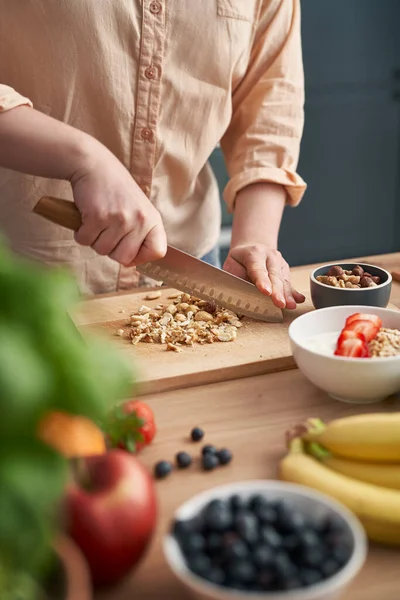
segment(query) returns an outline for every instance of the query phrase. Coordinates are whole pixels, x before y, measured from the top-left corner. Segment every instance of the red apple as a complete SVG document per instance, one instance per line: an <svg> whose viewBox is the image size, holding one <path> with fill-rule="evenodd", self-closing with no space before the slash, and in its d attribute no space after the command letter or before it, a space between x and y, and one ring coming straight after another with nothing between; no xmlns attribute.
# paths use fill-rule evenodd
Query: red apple
<svg viewBox="0 0 400 600"><path fill-rule="evenodd" d="M109 585L117 582L131 571L143 555L152 537L156 523L157 512L155 488L152 478L146 469L136 457L121 450L116 449L102 455L80 459L75 468L76 477L67 489L66 498L67 523L69 534L85 555L90 568L94 585Z"/></svg>

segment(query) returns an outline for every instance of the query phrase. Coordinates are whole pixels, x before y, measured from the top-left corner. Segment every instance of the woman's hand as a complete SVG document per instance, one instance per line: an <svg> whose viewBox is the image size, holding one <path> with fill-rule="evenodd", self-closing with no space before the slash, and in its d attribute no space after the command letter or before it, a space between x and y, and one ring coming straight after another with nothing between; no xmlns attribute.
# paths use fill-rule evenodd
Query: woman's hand
<svg viewBox="0 0 400 600"><path fill-rule="evenodd" d="M75 204L81 212L82 225L75 235L76 241L83 245L92 247L98 254L107 256L127 267L151 261L164 256L167 249L166 236L160 215L142 191L128 171L113 154L100 144L95 143L87 158L71 178Z"/></svg>
<svg viewBox="0 0 400 600"><path fill-rule="evenodd" d="M236 276L254 283L259 290L264 294L271 295L274 303L277 307L282 308L294 309L298 303L303 303L305 299L304 295L296 291L292 286L290 282L290 272L289 265L282 256L280 252L267 246L260 244L248 245L235 246L231 248L223 267L226 271Z"/></svg>

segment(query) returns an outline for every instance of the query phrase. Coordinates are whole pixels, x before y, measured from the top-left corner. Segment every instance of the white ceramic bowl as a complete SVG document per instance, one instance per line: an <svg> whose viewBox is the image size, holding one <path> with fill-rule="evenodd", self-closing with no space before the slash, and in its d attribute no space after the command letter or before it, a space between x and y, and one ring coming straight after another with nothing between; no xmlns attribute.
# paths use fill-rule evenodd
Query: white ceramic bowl
<svg viewBox="0 0 400 600"><path fill-rule="evenodd" d="M341 357L330 355L311 349L308 345L310 337L319 334L331 334L335 340L344 326L347 317L355 313L367 313L377 315L381 318L384 327L400 329L400 311L368 306L352 305L354 306L336 306L313 311L296 318L289 327L289 334L293 355L299 369L314 385L326 392L333 398L344 402L358 404L367 404L381 401L391 395L400 391L400 356L380 358L355 358Z"/></svg>
<svg viewBox="0 0 400 600"><path fill-rule="evenodd" d="M368 546L366 536L362 527L358 520L347 508L325 495L303 486L277 481L262 480L258 481L247 481L219 486L195 496L180 507L174 515L174 519L189 519L195 516L213 499L224 499L236 494L246 498L254 494L261 494L271 500L286 500L302 511L304 515L319 518L334 516L341 517L348 527L353 541L354 550L349 561L337 574L322 582L300 590L264 593L229 590L210 583L190 572L186 566L178 544L171 534L166 535L163 542L163 549L166 560L173 573L185 588L198 600L337 600L360 570L365 562Z"/></svg>

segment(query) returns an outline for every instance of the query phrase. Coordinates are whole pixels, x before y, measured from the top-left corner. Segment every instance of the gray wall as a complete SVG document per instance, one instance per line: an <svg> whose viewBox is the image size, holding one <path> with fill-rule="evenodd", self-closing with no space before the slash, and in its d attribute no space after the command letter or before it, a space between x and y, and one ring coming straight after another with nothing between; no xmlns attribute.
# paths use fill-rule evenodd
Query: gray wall
<svg viewBox="0 0 400 600"><path fill-rule="evenodd" d="M302 0L303 51L306 80L306 121L299 166L299 172L308 183L308 189L300 207L286 209L280 236L280 249L292 266L318 261L328 261L354 255L363 255L400 250L400 237L396 230L400 228L399 176L400 92L400 0ZM210 158L222 191L228 177L221 152L218 148ZM231 218L224 208L223 226L230 228ZM222 248L222 255L226 255L226 248Z"/></svg>

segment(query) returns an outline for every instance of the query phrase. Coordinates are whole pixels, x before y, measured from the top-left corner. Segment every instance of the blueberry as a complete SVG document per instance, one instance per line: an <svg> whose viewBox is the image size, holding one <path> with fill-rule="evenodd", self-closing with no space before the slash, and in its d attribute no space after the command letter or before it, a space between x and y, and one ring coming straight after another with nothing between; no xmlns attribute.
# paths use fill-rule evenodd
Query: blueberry
<svg viewBox="0 0 400 600"><path fill-rule="evenodd" d="M203 469L209 471L214 469L219 465L219 461L216 455L211 453L207 453L203 455L202 460L202 465Z"/></svg>
<svg viewBox="0 0 400 600"><path fill-rule="evenodd" d="M192 429L191 434L191 439L196 442L197 442L203 439L204 435L204 431L200 428L198 427L196 427Z"/></svg>
<svg viewBox="0 0 400 600"><path fill-rule="evenodd" d="M180 452L176 454L176 461L179 468L186 468L190 466L192 462L192 457L186 452Z"/></svg>
<svg viewBox="0 0 400 600"><path fill-rule="evenodd" d="M251 545L256 543L259 539L259 526L258 521L254 514L248 511L240 511L235 517L235 526L237 531L244 541Z"/></svg>
<svg viewBox="0 0 400 600"><path fill-rule="evenodd" d="M258 545L254 550L252 557L254 563L257 568L262 569L269 567L274 564L274 554L271 549L264 545Z"/></svg>
<svg viewBox="0 0 400 600"><path fill-rule="evenodd" d="M214 446L209 444L202 447L202 455L205 456L206 454L210 454L217 455L217 448Z"/></svg>
<svg viewBox="0 0 400 600"><path fill-rule="evenodd" d="M320 546L316 546L311 548L306 548L302 553L301 558L304 565L311 567L315 567L315 568L319 567L324 559L324 555Z"/></svg>
<svg viewBox="0 0 400 600"><path fill-rule="evenodd" d="M306 548L314 547L319 545L320 543L320 539L317 533L314 531L310 529L306 529L300 533L300 538L302 546Z"/></svg>
<svg viewBox="0 0 400 600"><path fill-rule="evenodd" d="M173 523L172 530L173 535L179 540L183 539L192 534L199 532L200 528L199 518L192 518L194 519L182 520L177 520Z"/></svg>
<svg viewBox="0 0 400 600"><path fill-rule="evenodd" d="M264 526L261 530L260 534L262 542L266 544L270 549L275 550L281 548L283 544L283 541L281 536L273 527L269 526Z"/></svg>
<svg viewBox="0 0 400 600"><path fill-rule="evenodd" d="M172 464L168 461L160 461L155 465L154 470L154 474L157 479L161 479L167 477L172 471Z"/></svg>
<svg viewBox="0 0 400 600"><path fill-rule="evenodd" d="M224 585L226 578L224 571L221 568L217 567L213 567L208 573L205 578L212 583L218 585Z"/></svg>
<svg viewBox="0 0 400 600"><path fill-rule="evenodd" d="M290 558L284 551L278 553L275 557L274 566L276 574L280 581L287 581L297 576L297 568Z"/></svg>
<svg viewBox="0 0 400 600"><path fill-rule="evenodd" d="M211 532L206 538L206 546L207 550L210 555L214 555L220 553L223 543L223 536L219 533L215 532Z"/></svg>
<svg viewBox="0 0 400 600"><path fill-rule="evenodd" d="M260 573L258 577L258 583L262 591L271 591L276 588L277 581L275 573L272 569L263 569Z"/></svg>
<svg viewBox="0 0 400 600"><path fill-rule="evenodd" d="M198 554L190 558L188 562L188 566L193 572L199 576L206 578L211 569L212 565L209 557L202 553L198 553Z"/></svg>
<svg viewBox="0 0 400 600"><path fill-rule="evenodd" d="M346 545L342 545L334 548L330 550L330 556L340 564L341 566L348 562L352 553L352 550L350 546Z"/></svg>
<svg viewBox="0 0 400 600"><path fill-rule="evenodd" d="M224 545L223 557L225 561L231 561L247 559L249 556L249 549L247 545L242 540L238 539Z"/></svg>
<svg viewBox="0 0 400 600"><path fill-rule="evenodd" d="M320 566L320 570L325 579L326 578L330 577L339 571L340 567L339 563L336 561L332 559L327 559L327 560L323 562Z"/></svg>
<svg viewBox="0 0 400 600"><path fill-rule="evenodd" d="M259 505L254 511L261 524L268 525L275 525L277 518L276 510L272 506L264 505L265 506Z"/></svg>
<svg viewBox="0 0 400 600"><path fill-rule="evenodd" d="M257 512L259 508L264 508L270 506L269 502L267 500L263 495L259 494L254 494L256 495L251 496L248 502L249 507L252 511Z"/></svg>
<svg viewBox="0 0 400 600"><path fill-rule="evenodd" d="M235 512L246 509L248 506L248 501L243 497L238 494L236 494L230 497L230 504L233 511Z"/></svg>
<svg viewBox="0 0 400 600"><path fill-rule="evenodd" d="M305 569L307 568L300 570L300 576L304 586L310 586L315 584L321 581L323 577L319 571L315 569Z"/></svg>
<svg viewBox="0 0 400 600"><path fill-rule="evenodd" d="M308 522L302 514L297 511L291 512L282 512L278 518L279 528L282 533L292 533L299 534L308 526Z"/></svg>
<svg viewBox="0 0 400 600"><path fill-rule="evenodd" d="M301 589L303 587L302 582L302 580L298 577L295 576L289 579L281 581L281 589L286 591L293 590Z"/></svg>
<svg viewBox="0 0 400 600"><path fill-rule="evenodd" d="M216 504L211 504L207 506L203 514L205 528L210 531L217 532L225 532L231 527L232 523L232 515L230 510L227 504L225 503L220 505Z"/></svg>
<svg viewBox="0 0 400 600"><path fill-rule="evenodd" d="M201 534L197 533L188 536L182 540L182 549L185 555L189 556L194 555L201 552L205 549L206 543L204 536Z"/></svg>
<svg viewBox="0 0 400 600"><path fill-rule="evenodd" d="M229 449L222 449L217 452L217 454L218 458L221 465L225 465L231 462L232 458L233 458L232 453Z"/></svg>
<svg viewBox="0 0 400 600"><path fill-rule="evenodd" d="M229 564L228 573L230 579L236 581L240 583L246 584L256 582L257 572L254 566L250 560L242 560L238 561L235 561Z"/></svg>
<svg viewBox="0 0 400 600"><path fill-rule="evenodd" d="M284 549L290 553L291 553L298 549L300 545L300 541L299 537L295 534L289 534L283 538L283 545Z"/></svg>

